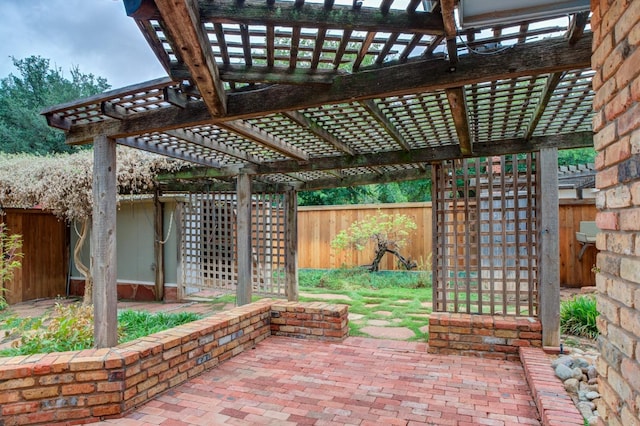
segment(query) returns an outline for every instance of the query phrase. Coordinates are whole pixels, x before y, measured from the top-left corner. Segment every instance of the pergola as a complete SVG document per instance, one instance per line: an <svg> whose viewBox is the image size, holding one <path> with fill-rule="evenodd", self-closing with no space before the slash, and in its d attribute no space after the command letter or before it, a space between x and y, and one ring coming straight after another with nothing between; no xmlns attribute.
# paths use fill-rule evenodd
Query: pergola
<svg viewBox="0 0 640 426"><path fill-rule="evenodd" d="M455 0L398 2L383 0L373 5L364 2L244 0L123 0L128 15L133 18L169 76L46 109L44 113L50 125L65 130L68 144L94 143L94 225L92 249L97 346L103 347L116 345L115 146L120 144L194 163L191 170L164 177L165 190L178 190L199 185L237 190L238 198L237 241L239 304L250 302L251 282L250 202L252 190L286 192L289 230L286 266L290 298L295 298L296 265L295 222L295 191L425 178L431 176L433 164L455 159L538 152L542 196L539 241L544 248L538 280L544 344L558 344L557 213L557 149L593 146L591 72L590 68L592 36L588 28L588 11L569 14L561 10L556 15L459 28Z"/></svg>

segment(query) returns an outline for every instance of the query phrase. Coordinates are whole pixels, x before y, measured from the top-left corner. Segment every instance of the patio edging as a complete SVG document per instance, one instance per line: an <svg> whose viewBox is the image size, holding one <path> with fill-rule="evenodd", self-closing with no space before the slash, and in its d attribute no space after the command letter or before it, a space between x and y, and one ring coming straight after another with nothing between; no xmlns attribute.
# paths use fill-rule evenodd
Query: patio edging
<svg viewBox="0 0 640 426"><path fill-rule="evenodd" d="M0 426L51 424L80 424L107 418L117 418L137 406L242 352L273 334L302 338L341 340L348 336L347 306L321 303L286 302L264 299L257 302L216 314L206 318L126 343L113 348L12 357L0 357Z"/></svg>
<svg viewBox="0 0 640 426"><path fill-rule="evenodd" d="M519 351L520 359L543 425L548 426L584 426L584 419L565 390L561 381L556 377L549 358L542 348L520 347Z"/></svg>

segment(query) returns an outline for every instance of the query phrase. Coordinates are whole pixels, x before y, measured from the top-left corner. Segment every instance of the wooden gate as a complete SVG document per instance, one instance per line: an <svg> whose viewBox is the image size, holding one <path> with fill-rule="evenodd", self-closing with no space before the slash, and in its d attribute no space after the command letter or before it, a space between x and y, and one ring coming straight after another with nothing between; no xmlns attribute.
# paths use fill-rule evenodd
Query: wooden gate
<svg viewBox="0 0 640 426"><path fill-rule="evenodd" d="M536 157L532 153L497 157L455 160L443 162L434 166L433 237L434 311L537 316L537 245L536 204L538 192L536 178Z"/></svg>
<svg viewBox="0 0 640 426"><path fill-rule="evenodd" d="M181 288L183 297L208 291L227 293L236 293L238 273L237 267L236 234L236 219L237 197L235 192L213 192L207 193L191 193L182 209L181 220ZM285 236L283 194L263 194L252 195L252 259L253 293L263 295L280 295L285 295L284 258Z"/></svg>
<svg viewBox="0 0 640 426"><path fill-rule="evenodd" d="M22 267L15 271L13 280L5 284L4 296L9 304L13 304L29 300L44 298L49 298L66 295L66 289L68 265L68 234L66 224L50 213L39 210L15 209L4 209L4 216L0 216L0 221L4 222L11 234L21 234L23 243L22 250L23 254Z"/></svg>

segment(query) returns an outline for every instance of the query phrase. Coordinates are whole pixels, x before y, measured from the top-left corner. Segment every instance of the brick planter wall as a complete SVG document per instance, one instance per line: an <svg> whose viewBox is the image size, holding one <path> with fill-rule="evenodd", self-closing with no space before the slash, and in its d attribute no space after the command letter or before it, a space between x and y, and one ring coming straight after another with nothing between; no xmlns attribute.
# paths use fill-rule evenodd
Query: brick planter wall
<svg viewBox="0 0 640 426"><path fill-rule="evenodd" d="M270 336L274 327L277 334L286 334L287 327L293 327L298 338L340 339L348 336L347 307L342 305L291 303L267 299L225 312L169 330L132 341L114 348L16 357L0 357L0 426L44 424L78 424L110 417L117 417L137 406L238 354ZM272 326L272 317L283 320Z"/></svg>
<svg viewBox="0 0 640 426"><path fill-rule="evenodd" d="M271 331L272 335L306 338L310 336L327 340L342 340L348 336L348 310L346 305L337 306L319 302L306 304L302 306L295 302L277 302L272 305L271 312Z"/></svg>
<svg viewBox="0 0 640 426"><path fill-rule="evenodd" d="M433 312L429 318L429 341L428 352L436 354L452 354L467 355L493 359L520 360L518 351L520 347L542 347L542 328L539 320L528 317L495 316L485 315L476 315L453 313Z"/></svg>
<svg viewBox="0 0 640 426"><path fill-rule="evenodd" d="M640 425L640 326L640 2L625 0L598 1L591 0L591 27L594 33L592 58L594 98L594 146L598 152L595 164L597 169L596 186L600 190L595 201L598 211L596 222L601 231L597 237L597 246L600 251L597 257L598 272L596 276L598 310L601 314L598 318L600 357L596 365L600 376L599 391L602 396L597 410L605 423L611 425Z"/></svg>

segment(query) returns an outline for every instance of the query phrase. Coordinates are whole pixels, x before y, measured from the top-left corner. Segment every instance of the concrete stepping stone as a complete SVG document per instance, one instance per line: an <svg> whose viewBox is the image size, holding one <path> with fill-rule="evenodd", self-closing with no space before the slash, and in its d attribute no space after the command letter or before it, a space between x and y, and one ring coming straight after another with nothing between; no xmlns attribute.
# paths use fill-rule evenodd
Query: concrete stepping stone
<svg viewBox="0 0 640 426"><path fill-rule="evenodd" d="M389 327L371 326L367 326L360 329L360 331L369 335L376 338L404 340L415 337L415 333L411 330L405 327Z"/></svg>

